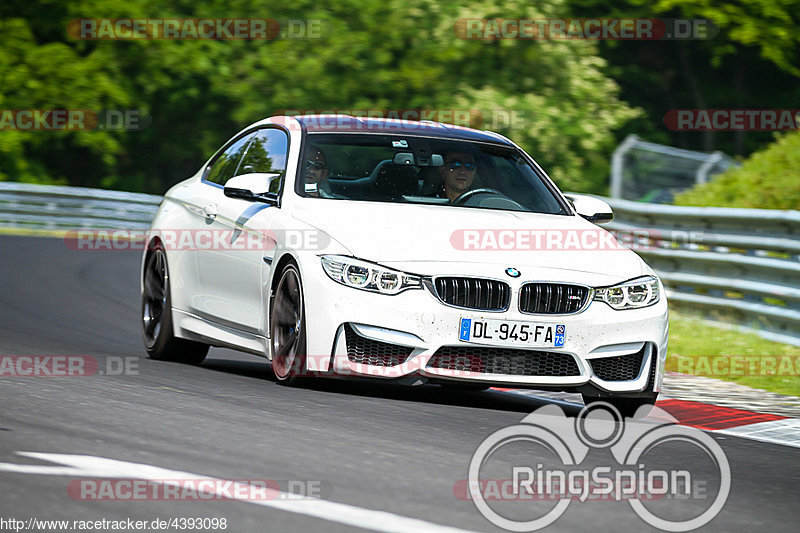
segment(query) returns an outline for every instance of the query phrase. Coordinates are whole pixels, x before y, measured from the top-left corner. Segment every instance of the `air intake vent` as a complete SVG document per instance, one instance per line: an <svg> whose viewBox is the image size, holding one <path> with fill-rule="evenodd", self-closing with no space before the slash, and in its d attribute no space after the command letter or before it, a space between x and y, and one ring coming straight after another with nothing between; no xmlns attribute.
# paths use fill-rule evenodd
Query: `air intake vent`
<svg viewBox="0 0 800 533"><path fill-rule="evenodd" d="M635 380L639 375L644 355L644 349L636 353L623 356L599 358L590 360L591 367L595 375L599 378L605 381L628 381Z"/></svg>
<svg viewBox="0 0 800 533"><path fill-rule="evenodd" d="M432 356L427 365L428 367L480 373L521 376L579 376L580 372L577 364L572 356L566 353L466 346L446 346L441 348Z"/></svg>
<svg viewBox="0 0 800 533"><path fill-rule="evenodd" d="M355 363L377 366L395 366L404 362L412 352L413 348L378 341L366 338L360 335L348 324L344 327L345 331L348 359Z"/></svg>
<svg viewBox="0 0 800 533"><path fill-rule="evenodd" d="M439 277L434 280L434 286L437 297L444 303L461 308L492 311L507 310L511 294L510 287L505 282L489 279L458 277Z"/></svg>
<svg viewBox="0 0 800 533"><path fill-rule="evenodd" d="M579 285L546 283L527 283L520 289L519 306L521 312L535 314L570 314L579 312L583 309L589 297L590 289Z"/></svg>

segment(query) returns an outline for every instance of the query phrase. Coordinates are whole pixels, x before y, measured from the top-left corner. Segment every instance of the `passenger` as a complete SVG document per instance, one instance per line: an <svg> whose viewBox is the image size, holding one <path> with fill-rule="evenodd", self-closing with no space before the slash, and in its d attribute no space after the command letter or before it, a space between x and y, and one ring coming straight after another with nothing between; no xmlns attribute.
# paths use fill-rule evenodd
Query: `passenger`
<svg viewBox="0 0 800 533"><path fill-rule="evenodd" d="M304 190L309 196L327 198L332 198L336 197L330 189L330 185L328 179L329 172L325 153L319 147L311 146L307 151L309 157L306 161L304 167Z"/></svg>

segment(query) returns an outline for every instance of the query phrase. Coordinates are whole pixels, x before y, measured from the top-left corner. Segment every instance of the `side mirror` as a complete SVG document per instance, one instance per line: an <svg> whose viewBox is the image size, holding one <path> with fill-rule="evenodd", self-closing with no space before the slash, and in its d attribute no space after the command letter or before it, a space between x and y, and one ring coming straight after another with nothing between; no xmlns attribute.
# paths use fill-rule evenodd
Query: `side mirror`
<svg viewBox="0 0 800 533"><path fill-rule="evenodd" d="M251 201L260 201L270 203L277 203L277 194L269 192L274 182L280 179L280 174L270 173L249 173L236 176L228 180L224 186L224 195L227 197L241 199Z"/></svg>
<svg viewBox="0 0 800 533"><path fill-rule="evenodd" d="M602 224L612 221L614 217L612 208L604 201L590 196L574 194L569 194L564 196L570 201L578 215L595 224Z"/></svg>

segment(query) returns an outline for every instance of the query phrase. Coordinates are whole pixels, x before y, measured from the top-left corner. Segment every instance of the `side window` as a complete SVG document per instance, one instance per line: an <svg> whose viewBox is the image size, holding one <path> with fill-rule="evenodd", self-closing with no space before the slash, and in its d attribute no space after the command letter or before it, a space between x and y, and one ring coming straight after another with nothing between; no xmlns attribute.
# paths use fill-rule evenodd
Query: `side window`
<svg viewBox="0 0 800 533"><path fill-rule="evenodd" d="M269 192L278 194L281 183L285 177L286 165L288 154L288 139L286 133L279 129L269 128L259 130L256 134L237 170L236 175L251 173L265 173L280 174L280 179L276 179L271 182Z"/></svg>
<svg viewBox="0 0 800 533"><path fill-rule="evenodd" d="M216 184L223 185L229 179L234 176L240 161L246 150L249 141L253 138L254 134L249 134L236 141L230 146L212 162L208 171L205 176L205 180Z"/></svg>

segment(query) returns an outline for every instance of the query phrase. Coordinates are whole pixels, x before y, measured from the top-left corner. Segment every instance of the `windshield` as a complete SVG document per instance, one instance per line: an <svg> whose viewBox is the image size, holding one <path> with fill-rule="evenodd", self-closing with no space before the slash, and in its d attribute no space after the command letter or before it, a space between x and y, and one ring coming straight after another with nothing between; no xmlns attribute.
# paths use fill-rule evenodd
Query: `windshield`
<svg viewBox="0 0 800 533"><path fill-rule="evenodd" d="M566 210L545 183L519 151L512 147L466 141L383 134L309 134L301 162L302 180L298 180L298 194L311 197L401 203L436 204L444 206L509 210L553 214L567 214Z"/></svg>

